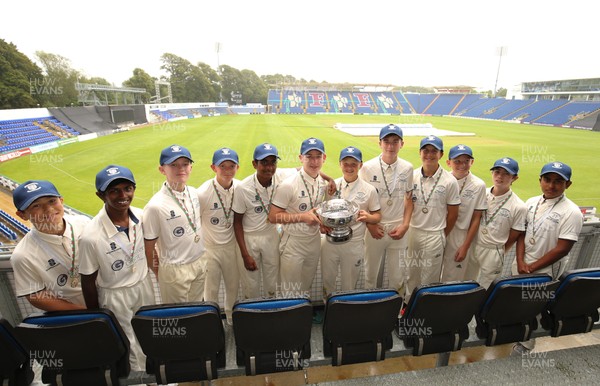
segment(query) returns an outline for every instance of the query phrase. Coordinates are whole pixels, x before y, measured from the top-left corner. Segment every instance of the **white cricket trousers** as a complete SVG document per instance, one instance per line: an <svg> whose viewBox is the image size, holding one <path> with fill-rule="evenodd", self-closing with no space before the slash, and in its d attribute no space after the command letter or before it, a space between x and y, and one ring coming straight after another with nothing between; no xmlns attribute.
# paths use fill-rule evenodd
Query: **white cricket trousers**
<svg viewBox="0 0 600 386"><path fill-rule="evenodd" d="M249 254L253 257L257 265L257 270L253 271L249 271L245 268L244 263L242 258L238 259L238 268L242 287L242 291L244 298L248 299L261 297L260 287L262 275L263 296L268 297L275 297L280 276L279 232L274 228L265 231L248 233L244 235L245 244Z"/></svg>
<svg viewBox="0 0 600 386"><path fill-rule="evenodd" d="M414 289L421 285L435 283L440 281L441 269L446 239L443 230L435 231L425 231L411 227L408 232L408 239L407 262L408 269L407 292L407 299L409 299Z"/></svg>
<svg viewBox="0 0 600 386"><path fill-rule="evenodd" d="M307 236L301 237L288 234L284 232L279 245L280 255L280 266L281 284L276 296L288 297L308 294L313 282L319 264L321 249L321 235Z"/></svg>
<svg viewBox="0 0 600 386"><path fill-rule="evenodd" d="M131 325L131 321L134 315L140 307L155 304L155 299L152 281L149 272L144 279L133 286L129 287L111 288L98 288L99 304L101 308L106 308L112 311L115 315L130 343L130 347L129 360L132 371L145 371L146 367L146 357L142 350Z"/></svg>
<svg viewBox="0 0 600 386"><path fill-rule="evenodd" d="M322 238L321 247L321 270L323 281L323 289L324 299L328 295L337 290L336 280L338 275L338 269L340 272L341 290L343 291L355 289L363 263L365 254L365 245L363 237L359 238L354 238L347 242L342 244L336 244L329 242L326 238Z"/></svg>
<svg viewBox="0 0 600 386"><path fill-rule="evenodd" d="M385 265L387 270L388 280L388 284L386 287L398 290L401 296L403 295L406 278L405 260L407 244L407 233L402 239L396 240L392 239L387 233L393 228L389 225L384 226L385 232L385 236L381 239L374 239L367 229L365 237L365 289L377 288L377 279L380 273L381 264L385 254Z"/></svg>
<svg viewBox="0 0 600 386"><path fill-rule="evenodd" d="M204 295L206 262L205 254L192 262L187 264L175 264L161 263L159 267L158 279L161 296L161 302L165 304L170 303L195 302L203 300Z"/></svg>
<svg viewBox="0 0 600 386"><path fill-rule="evenodd" d="M237 300L240 282L237 260L241 259L239 248L234 238L226 244L215 246L211 246L207 245L205 254L206 258L206 273L204 297L206 301L213 301L218 303L218 297L221 280L223 276L225 291L224 308L228 323L232 325L232 310L234 305Z"/></svg>

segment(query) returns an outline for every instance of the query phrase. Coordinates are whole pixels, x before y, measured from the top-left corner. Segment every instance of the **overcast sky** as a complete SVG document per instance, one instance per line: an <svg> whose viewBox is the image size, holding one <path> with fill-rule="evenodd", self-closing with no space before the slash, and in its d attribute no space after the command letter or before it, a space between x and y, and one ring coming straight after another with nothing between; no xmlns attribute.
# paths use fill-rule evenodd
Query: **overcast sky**
<svg viewBox="0 0 600 386"><path fill-rule="evenodd" d="M162 76L160 56L167 51L195 63L204 62L216 69L218 63L255 71L259 75L280 73L317 81L429 86L466 85L485 90L493 89L499 65L498 47L507 47L507 52L501 61L498 87L512 88L523 81L600 77L600 50L598 46L600 2L585 0L505 0L495 1L473 0L386 0L382 1L276 0L163 1L111 0L77 2L76 1L35 1L4 2L0 27L0 38L15 44L19 50L33 60L35 51L39 50L61 55L71 60L72 66L88 76L102 77L117 85L132 76L133 68L142 68L152 76ZM217 41L223 45L218 57L215 48Z"/></svg>

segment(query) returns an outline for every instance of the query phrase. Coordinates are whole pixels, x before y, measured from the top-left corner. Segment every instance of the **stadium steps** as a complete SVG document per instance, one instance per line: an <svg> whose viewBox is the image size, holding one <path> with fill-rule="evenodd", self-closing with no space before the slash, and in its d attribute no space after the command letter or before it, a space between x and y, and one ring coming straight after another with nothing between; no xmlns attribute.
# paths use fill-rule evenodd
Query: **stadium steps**
<svg viewBox="0 0 600 386"><path fill-rule="evenodd" d="M442 94L437 94L429 104L421 113L422 114L427 114L427 110L435 103L440 96Z"/></svg>
<svg viewBox="0 0 600 386"><path fill-rule="evenodd" d="M452 109L449 113L448 115L453 115L455 111L458 107L464 100L466 98L467 94L464 94L460 100L458 102Z"/></svg>
<svg viewBox="0 0 600 386"><path fill-rule="evenodd" d="M398 109L399 113L403 113L403 108L401 104L396 96L394 92L391 92L392 96L398 107Z"/></svg>
<svg viewBox="0 0 600 386"><path fill-rule="evenodd" d="M584 120L589 117L596 115L600 112L600 108L593 111L588 114L586 114L582 117L576 117L572 119L565 123L563 124L565 125L569 125L573 123L574 122Z"/></svg>
<svg viewBox="0 0 600 386"><path fill-rule="evenodd" d="M530 123L534 123L538 120L558 110L567 104L561 104L561 105L541 115L530 121Z"/></svg>
<svg viewBox="0 0 600 386"><path fill-rule="evenodd" d="M369 98L371 102L371 108L373 111L373 113L378 113L378 107L376 102L374 98L374 93L369 93ZM383 113L387 113L387 111L383 111Z"/></svg>
<svg viewBox="0 0 600 386"><path fill-rule="evenodd" d="M534 102L535 104L535 100L532 100L532 102L522 107L512 111L505 115L499 118L499 120L503 120L509 116L511 116L520 111L526 109L532 105Z"/></svg>

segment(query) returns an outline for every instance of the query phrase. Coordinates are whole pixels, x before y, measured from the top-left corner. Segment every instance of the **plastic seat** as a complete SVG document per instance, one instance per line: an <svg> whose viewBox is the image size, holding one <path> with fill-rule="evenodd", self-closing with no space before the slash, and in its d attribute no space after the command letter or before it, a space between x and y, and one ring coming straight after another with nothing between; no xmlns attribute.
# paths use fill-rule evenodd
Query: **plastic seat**
<svg viewBox="0 0 600 386"><path fill-rule="evenodd" d="M283 298L281 299L252 299L238 302L234 305L232 317L236 348L236 356L237 364L245 366L246 375L252 375L282 371L297 370L305 367L311 355L310 340L312 324L312 306L308 298Z"/></svg>
<svg viewBox="0 0 600 386"><path fill-rule="evenodd" d="M132 325L138 340L147 358L147 373L155 375L158 384L212 380L218 377L217 369L225 367L226 363L225 338L219 305L213 302L192 302L186 303L145 306L140 308L132 319Z"/></svg>
<svg viewBox="0 0 600 386"><path fill-rule="evenodd" d="M323 339L324 355L332 358L332 364L336 366L346 364L384 360L386 350L391 350L393 343L391 334L394 329L402 304L402 299L396 290L388 289L378 290L359 290L340 292L335 292L328 297L326 302L323 329Z"/></svg>
<svg viewBox="0 0 600 386"><path fill-rule="evenodd" d="M544 329L551 331L551 336L555 337L572 334L581 333L585 333L591 331L593 324L599 320L598 308L600 308L600 268L588 268L564 272L559 278L560 284L553 299L549 301L546 308L542 314L541 324Z"/></svg>
<svg viewBox="0 0 600 386"><path fill-rule="evenodd" d="M24 386L28 385L32 382L34 375L31 366L30 355L29 351L15 334L14 330L7 320L0 318L0 351L2 359L0 362L0 384L12 386Z"/></svg>
<svg viewBox="0 0 600 386"><path fill-rule="evenodd" d="M398 322L398 335L403 339L405 346L413 348L413 355L418 356L426 354L456 351L460 349L464 340L469 337L468 324L481 305L485 294L485 289L472 280L464 282L458 282L440 283L420 286L413 293L403 315Z"/></svg>
<svg viewBox="0 0 600 386"><path fill-rule="evenodd" d="M554 296L554 292L559 285L558 281L545 274L527 274L496 279L489 287L483 304L476 316L477 324L476 331L479 338L486 339L487 346L530 340L533 331L537 330L538 324L537 317L543 310L550 299Z"/></svg>
<svg viewBox="0 0 600 386"><path fill-rule="evenodd" d="M54 385L74 386L119 385L119 377L125 377L130 373L129 360L129 342L112 312L104 309L86 310L51 312L36 314L27 317L15 328L17 335L31 349L30 359L34 359L43 366L42 381Z"/></svg>

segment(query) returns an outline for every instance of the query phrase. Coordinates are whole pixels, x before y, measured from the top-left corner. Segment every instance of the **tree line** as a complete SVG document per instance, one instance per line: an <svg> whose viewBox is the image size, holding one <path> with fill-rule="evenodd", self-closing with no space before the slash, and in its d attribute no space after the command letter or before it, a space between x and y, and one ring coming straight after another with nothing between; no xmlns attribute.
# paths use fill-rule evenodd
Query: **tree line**
<svg viewBox="0 0 600 386"><path fill-rule="evenodd" d="M195 64L186 59L171 53L164 53L161 57L161 68L166 74L157 79L140 68L133 69L131 77L123 82L122 86L140 88L147 90L141 97L143 103L150 103L156 95L155 84L157 80L170 82L174 103L199 102L217 102L221 101L233 104L240 102L235 96L241 94L241 104L252 103L267 103L268 90L290 87L318 88L328 90L351 90L356 84L348 83L329 83L325 81L318 82L314 80L298 79L291 75L274 74L258 76L254 71L246 69L240 70L227 65L221 65L216 70L202 62ZM78 93L75 86L76 82L111 86L110 82L101 77L88 77L72 67L69 59L57 54L37 50L35 56L39 66L18 50L14 44L0 38L0 109L78 106ZM393 87L398 91L427 93L434 92L431 88L415 86ZM109 93L107 103L112 104L119 104L114 94ZM161 97L166 95L165 85L160 90Z"/></svg>

